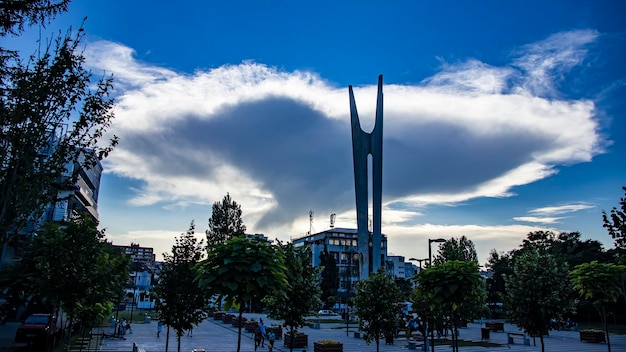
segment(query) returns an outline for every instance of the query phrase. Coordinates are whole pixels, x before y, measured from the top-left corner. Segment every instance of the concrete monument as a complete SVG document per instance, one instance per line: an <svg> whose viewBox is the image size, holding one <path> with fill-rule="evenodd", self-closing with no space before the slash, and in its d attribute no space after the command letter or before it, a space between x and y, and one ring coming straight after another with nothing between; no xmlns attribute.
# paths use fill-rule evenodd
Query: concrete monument
<svg viewBox="0 0 626 352"><path fill-rule="evenodd" d="M378 79L378 88L375 125L371 133L367 133L361 129L352 87L349 87L352 139L357 217L358 251L361 257L359 265L360 279L366 279L381 267L381 222L382 200L382 163L383 109L382 74ZM372 155L372 163L371 167L372 173L373 226L371 237L368 227L368 155Z"/></svg>

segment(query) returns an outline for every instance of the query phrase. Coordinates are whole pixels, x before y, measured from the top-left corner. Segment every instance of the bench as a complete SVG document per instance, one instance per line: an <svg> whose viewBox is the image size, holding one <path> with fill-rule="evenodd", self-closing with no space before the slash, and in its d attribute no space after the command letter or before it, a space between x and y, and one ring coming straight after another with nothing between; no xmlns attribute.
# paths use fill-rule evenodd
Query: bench
<svg viewBox="0 0 626 352"><path fill-rule="evenodd" d="M504 331L504 323L500 322L486 322L485 325L486 328L491 330L492 331Z"/></svg>
<svg viewBox="0 0 626 352"><path fill-rule="evenodd" d="M523 345L530 346L530 340L525 334L521 333L514 333L508 332L507 335L507 344L514 344L514 338L521 338L522 340Z"/></svg>

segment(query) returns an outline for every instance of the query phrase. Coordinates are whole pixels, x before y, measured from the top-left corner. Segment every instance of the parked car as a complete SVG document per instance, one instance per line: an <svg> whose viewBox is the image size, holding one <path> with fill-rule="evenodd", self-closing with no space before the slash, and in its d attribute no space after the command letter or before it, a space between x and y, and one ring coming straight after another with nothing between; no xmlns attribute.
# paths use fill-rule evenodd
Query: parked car
<svg viewBox="0 0 626 352"><path fill-rule="evenodd" d="M318 315L328 315L337 316L339 315L331 310L320 310L319 312L318 310Z"/></svg>
<svg viewBox="0 0 626 352"><path fill-rule="evenodd" d="M60 328L57 324L56 316L49 314L31 314L18 328L15 337L15 342L20 343L32 342L35 343L41 343L47 341L51 337L60 332Z"/></svg>

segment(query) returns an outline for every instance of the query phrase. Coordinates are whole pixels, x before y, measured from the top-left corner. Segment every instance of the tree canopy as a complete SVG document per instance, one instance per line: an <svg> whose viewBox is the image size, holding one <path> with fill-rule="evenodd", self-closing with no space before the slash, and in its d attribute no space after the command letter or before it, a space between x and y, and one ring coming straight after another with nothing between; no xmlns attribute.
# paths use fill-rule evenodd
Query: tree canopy
<svg viewBox="0 0 626 352"><path fill-rule="evenodd" d="M97 230L97 223L88 215L75 217L68 222L58 223L46 223L36 236L28 242L21 260L17 264L4 267L2 272L1 287L6 288L16 297L21 297L23 303L40 302L49 307L63 309L70 318L79 320L86 325L98 323L112 311L113 303L117 301L121 291L128 279L130 266L130 258L116 251L106 242L104 231Z"/></svg>
<svg viewBox="0 0 626 352"><path fill-rule="evenodd" d="M580 264L571 272L571 276L574 290L578 292L582 298L590 301L597 309L601 317L607 339L607 343L608 351L611 352L609 333L606 314L606 309L614 304L622 294L624 295L622 283L623 278L626 273L626 266L609 263L599 263L593 260L593 262Z"/></svg>
<svg viewBox="0 0 626 352"><path fill-rule="evenodd" d="M5 244L22 230L29 219L38 219L44 207L58 199L59 191L68 189L74 184L79 168L75 168L72 174L67 168L67 164L80 162L83 167L90 168L100 159L105 158L119 140L113 135L106 143L104 139L114 117L113 100L109 95L112 88L112 77L106 77L94 81L91 73L84 66L85 59L80 46L84 33L81 27L77 32L59 36L35 55L22 59L18 52L1 47L0 74L0 165L0 245ZM66 10L69 1L10 1L1 3L2 36L12 34L19 35L25 25L46 23L49 19Z"/></svg>
<svg viewBox="0 0 626 352"><path fill-rule="evenodd" d="M604 226L614 240L615 246L616 249L620 258L620 263L626 263L626 186L622 187L625 194L625 196L620 199L619 208L615 207L612 208L608 215L604 210L602 211L603 217L603 228Z"/></svg>
<svg viewBox="0 0 626 352"><path fill-rule="evenodd" d="M396 284L392 276L386 273L382 267L376 274L372 275L367 279L357 282L356 294L353 300L355 306L360 320L359 327L365 334L364 338L367 343L375 342L377 352L379 349L379 341L381 337L388 336L394 336L403 315L402 306L404 299L401 291Z"/></svg>
<svg viewBox="0 0 626 352"><path fill-rule="evenodd" d="M433 265L437 265L447 261L455 260L473 262L477 264L479 263L476 250L472 241L465 236L460 237L459 239L451 238L440 244L437 255L433 259Z"/></svg>
<svg viewBox="0 0 626 352"><path fill-rule="evenodd" d="M324 308L330 309L335 301L339 285L339 270L335 258L328 250L325 245L323 250L320 254L321 280L321 299L324 305Z"/></svg>
<svg viewBox="0 0 626 352"><path fill-rule="evenodd" d="M514 257L513 274L506 277L506 294L504 298L504 303L511 321L532 336L539 336L543 352L544 344L543 337L551 329L550 320L559 317L570 310L573 302L570 298L571 286L568 276L569 272L565 263L558 260L546 251L538 248L529 248Z"/></svg>
<svg viewBox="0 0 626 352"><path fill-rule="evenodd" d="M245 234L246 228L243 223L241 206L229 196L228 192L221 202L215 202L212 207L212 212L211 217L208 221L209 228L206 232L207 244L209 247L216 244L222 243L234 236L242 236Z"/></svg>
<svg viewBox="0 0 626 352"><path fill-rule="evenodd" d="M279 291L277 290L272 291L264 300L266 307L269 311L268 315L275 319L283 320L285 326L290 328L292 335L296 332L299 327L305 326L305 316L312 311L317 310L320 306L319 269L312 266L310 257L312 252L309 247L296 248L292 243L286 243L278 242L278 248L283 254L285 261L285 269L288 274L286 277L288 286Z"/></svg>
<svg viewBox="0 0 626 352"><path fill-rule="evenodd" d="M187 232L182 234L176 239L171 254L164 253L164 262L155 291L158 297L157 304L157 310L161 321L175 330L178 344L178 351L180 351L180 339L185 331L202 322L207 316L208 295L206 291L200 288L196 280L197 274L195 268L203 257L204 249L203 241L198 242L195 236L195 223L192 221Z"/></svg>
<svg viewBox="0 0 626 352"><path fill-rule="evenodd" d="M198 264L198 279L200 287L206 290L207 294L217 294L225 297L225 308L236 307L239 311L239 319L243 312L242 305L252 299L261 299L275 291L283 291L289 287L286 275L285 260L283 252L262 238L254 236L234 236L224 242L211 245L206 258ZM237 351L240 351L241 341L241 326L239 326Z"/></svg>
<svg viewBox="0 0 626 352"><path fill-rule="evenodd" d="M480 316L486 299L486 292L484 279L480 275L478 271L478 265L472 261L449 260L417 273L416 280L418 285L415 291L414 303L426 305L421 309L431 311L425 313L425 317L435 319L439 315L446 318L453 328L453 350L458 349L458 335L456 331L459 324Z"/></svg>

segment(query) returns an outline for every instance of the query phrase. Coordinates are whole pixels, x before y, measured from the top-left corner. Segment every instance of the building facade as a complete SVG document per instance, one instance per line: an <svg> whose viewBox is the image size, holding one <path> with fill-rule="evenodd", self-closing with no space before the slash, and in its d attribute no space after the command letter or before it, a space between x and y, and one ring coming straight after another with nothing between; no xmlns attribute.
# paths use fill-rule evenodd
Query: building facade
<svg viewBox="0 0 626 352"><path fill-rule="evenodd" d="M363 246L359 246L359 238L357 229L337 228L333 228L317 233L308 235L291 240L297 248L307 245L311 248L311 262L314 267L319 267L321 264L320 256L326 248L330 254L334 256L339 272L339 280L338 295L343 296L349 296L354 294L356 284L361 277L360 268L362 268L361 262L368 256L362 252ZM387 237L383 234L380 246L380 262L385 263L387 260Z"/></svg>

